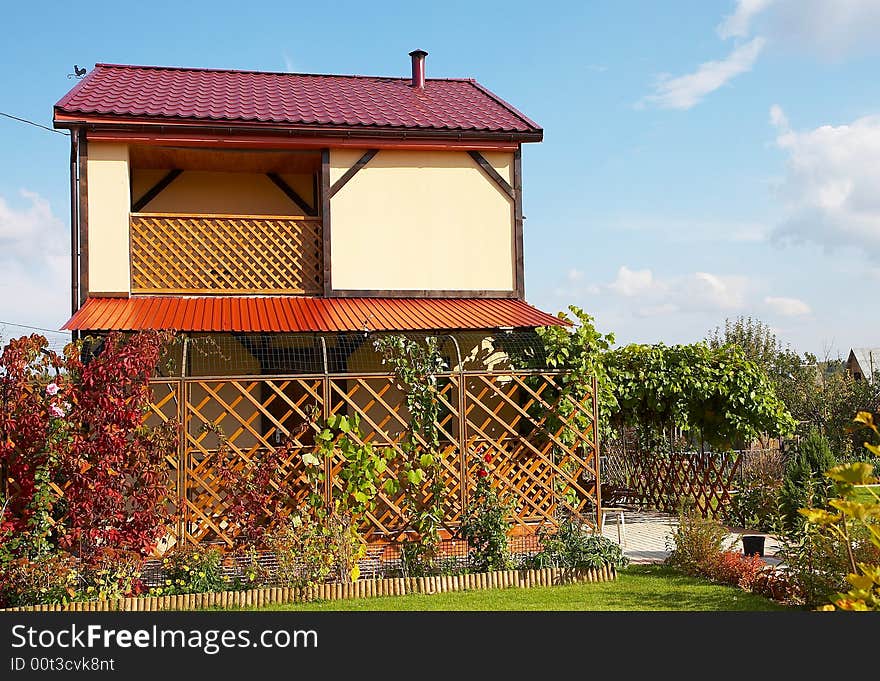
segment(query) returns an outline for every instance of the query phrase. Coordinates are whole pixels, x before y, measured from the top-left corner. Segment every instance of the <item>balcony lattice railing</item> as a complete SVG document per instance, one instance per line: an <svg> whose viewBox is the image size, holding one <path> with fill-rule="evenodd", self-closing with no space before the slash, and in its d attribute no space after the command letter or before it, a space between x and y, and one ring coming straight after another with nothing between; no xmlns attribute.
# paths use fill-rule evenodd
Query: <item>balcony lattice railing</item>
<svg viewBox="0 0 880 681"><path fill-rule="evenodd" d="M195 215L134 213L130 216L131 293L276 294L320 295L323 281L323 235L321 219L286 216Z"/></svg>

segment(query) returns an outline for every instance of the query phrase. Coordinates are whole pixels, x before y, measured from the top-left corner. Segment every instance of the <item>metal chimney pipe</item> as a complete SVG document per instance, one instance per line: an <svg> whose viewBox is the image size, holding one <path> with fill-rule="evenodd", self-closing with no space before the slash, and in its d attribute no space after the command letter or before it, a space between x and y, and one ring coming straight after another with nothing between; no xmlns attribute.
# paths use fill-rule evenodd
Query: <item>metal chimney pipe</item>
<svg viewBox="0 0 880 681"><path fill-rule="evenodd" d="M426 80L425 71L425 58L428 53L423 50L417 49L409 53L412 60L412 87L420 89L424 89Z"/></svg>

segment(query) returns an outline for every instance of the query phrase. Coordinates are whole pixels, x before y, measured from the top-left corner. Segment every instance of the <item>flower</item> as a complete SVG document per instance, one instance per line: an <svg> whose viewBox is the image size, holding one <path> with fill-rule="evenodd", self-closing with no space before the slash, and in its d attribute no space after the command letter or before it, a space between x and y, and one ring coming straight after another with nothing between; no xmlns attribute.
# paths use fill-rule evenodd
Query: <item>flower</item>
<svg viewBox="0 0 880 681"><path fill-rule="evenodd" d="M492 458L491 454L492 453L488 452L483 457L485 462L490 463Z"/></svg>
<svg viewBox="0 0 880 681"><path fill-rule="evenodd" d="M483 478L487 477L488 473L484 468L481 468L478 472L478 476L482 478Z"/></svg>
<svg viewBox="0 0 880 681"><path fill-rule="evenodd" d="M64 410L60 406L56 405L52 405L49 409L49 414L57 418L62 418L65 414Z"/></svg>
<svg viewBox="0 0 880 681"><path fill-rule="evenodd" d="M47 385L45 391L47 395L52 396L56 395L60 389L58 385L53 381Z"/></svg>

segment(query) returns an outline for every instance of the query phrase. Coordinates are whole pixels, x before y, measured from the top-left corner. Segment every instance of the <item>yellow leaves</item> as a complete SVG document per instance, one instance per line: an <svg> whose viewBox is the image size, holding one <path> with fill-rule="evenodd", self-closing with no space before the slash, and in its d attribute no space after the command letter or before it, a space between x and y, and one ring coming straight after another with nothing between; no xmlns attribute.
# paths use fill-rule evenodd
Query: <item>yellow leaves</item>
<svg viewBox="0 0 880 681"><path fill-rule="evenodd" d="M351 581L357 581L360 575L360 569L359 567L356 563L352 568L350 573Z"/></svg>
<svg viewBox="0 0 880 681"><path fill-rule="evenodd" d="M844 483L853 485L870 484L876 481L873 475L873 466L865 462L857 462L833 467L827 471L826 475L833 480Z"/></svg>
<svg viewBox="0 0 880 681"><path fill-rule="evenodd" d="M870 428L876 434L880 435L880 430L876 424L874 423L873 416L870 412L860 411L854 419L854 422L860 423Z"/></svg>
<svg viewBox="0 0 880 681"><path fill-rule="evenodd" d="M806 518L809 523L816 525L829 525L838 523L843 519L843 515L831 513L823 509L804 508L797 511Z"/></svg>
<svg viewBox="0 0 880 681"><path fill-rule="evenodd" d="M869 576L861 574L847 574L847 581L857 589L862 590L866 590L872 587L874 582Z"/></svg>

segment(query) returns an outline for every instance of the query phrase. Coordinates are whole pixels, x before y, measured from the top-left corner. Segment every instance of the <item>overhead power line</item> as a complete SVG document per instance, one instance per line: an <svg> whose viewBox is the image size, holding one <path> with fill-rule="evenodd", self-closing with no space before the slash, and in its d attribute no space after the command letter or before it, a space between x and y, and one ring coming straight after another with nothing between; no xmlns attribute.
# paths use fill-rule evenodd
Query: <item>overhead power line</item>
<svg viewBox="0 0 880 681"><path fill-rule="evenodd" d="M4 112L0 112L0 115L10 119L36 127L37 127L50 132L60 134L65 136L69 136L69 133L51 128L47 126L16 116Z"/></svg>
<svg viewBox="0 0 880 681"><path fill-rule="evenodd" d="M4 321L0 320L0 326L10 326L20 328L45 332L62 335L68 335L70 332L56 330L33 326L14 323Z"/></svg>

